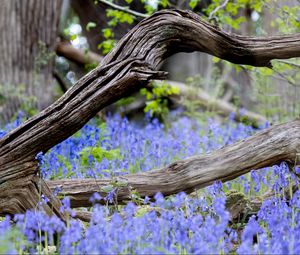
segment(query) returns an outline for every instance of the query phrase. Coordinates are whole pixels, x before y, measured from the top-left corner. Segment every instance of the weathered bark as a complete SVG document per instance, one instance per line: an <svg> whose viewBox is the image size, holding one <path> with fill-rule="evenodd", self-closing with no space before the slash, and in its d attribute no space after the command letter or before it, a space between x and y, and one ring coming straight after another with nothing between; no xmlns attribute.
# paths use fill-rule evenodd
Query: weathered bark
<svg viewBox="0 0 300 255"><path fill-rule="evenodd" d="M43 184L41 190L35 185L38 171L38 165L35 155L40 152L45 153L52 147L76 132L101 109L141 87L151 79L164 78L166 73L155 71L160 63L167 57L177 52L184 51L202 51L235 63L259 66L270 66L271 59L278 58L288 58L300 56L300 34L263 38L244 37L226 33L217 28L204 22L194 13L176 10L178 11L161 11L144 20L131 30L103 60L99 66L81 79L53 104L8 134L0 140L0 214L23 212L26 209L31 208L38 202L37 197L23 195L32 193L31 188L35 187L35 194L45 194L48 185ZM268 133L270 137L266 142L255 137L250 139L247 144L256 148L244 148L242 142L221 151L228 156L223 163L229 162L228 168L218 168L215 154L188 159L189 165L182 161L173 164L168 173L171 178L164 180L165 184L172 181L173 185L168 192L163 185L161 192L168 194L180 190L189 190L212 183L216 178L225 181L248 171L248 167L257 168L276 163L282 160L295 160L295 156L299 147L299 120L264 131L258 138L264 139ZM141 183L146 187L140 189L154 189L159 177L160 170L131 177L136 183L140 183L141 177L149 175L154 178L150 183ZM257 152L270 149L274 151L272 159L263 154L264 158ZM197 170L182 176L175 173L183 171L186 167ZM233 161L239 162L239 167L230 172L230 165ZM250 166L246 160L250 154L257 163ZM53 197L50 197L49 210L56 202ZM182 188L180 180L187 180ZM202 176L201 183L192 180L199 181L198 174ZM236 149L244 149L238 155ZM288 142L286 137L292 137Z"/></svg>
<svg viewBox="0 0 300 255"><path fill-rule="evenodd" d="M143 197L147 196L152 197L159 191L165 195L177 193L181 191L192 192L196 189L205 187L217 180L225 182L231 180L252 170L274 165L283 161L289 162L293 164L300 161L300 119L295 121L275 126L269 129L263 131L249 138L206 155L201 155L188 158L184 160L178 161L166 167L148 172L128 175L111 179L103 179L99 180L93 179L48 181L49 188L53 190L57 188L61 189L61 195L69 196L73 207L91 206L89 199L95 191L105 198L108 185L113 185L117 187L116 194L116 200L119 202L129 200L133 189Z"/></svg>
<svg viewBox="0 0 300 255"><path fill-rule="evenodd" d="M50 85L53 83L52 73L53 65L53 51L54 51L61 5L62 0L55 0L51 1L43 0L28 0L24 1L14 0L0 0L0 21L0 84L5 101L0 110L0 120L7 121L19 110L24 99L33 96L38 100L36 106L42 109L49 105L53 102L53 86Z"/></svg>
<svg viewBox="0 0 300 255"><path fill-rule="evenodd" d="M263 125L267 122L266 118L256 113L246 110L240 111L240 109L229 103L224 100L219 99L211 97L208 93L200 88L195 88L189 87L183 83L168 80L167 83L177 86L180 90L179 95L174 95L170 96L171 101L182 106L184 100L188 100L199 101L203 108L215 111L220 115L228 117L231 113L235 113L234 117L236 121L245 123L250 124L255 127L258 127L259 125ZM74 48L72 45L66 42L62 42L57 45L56 50L57 54L62 56L80 65L99 63L102 61L103 57L100 55L91 51L86 53L79 49ZM124 113L127 114L141 110L146 106L145 101L142 99L136 101L129 105L124 107ZM62 86L63 92L66 92L65 85L61 80ZM58 81L62 78L56 76Z"/></svg>

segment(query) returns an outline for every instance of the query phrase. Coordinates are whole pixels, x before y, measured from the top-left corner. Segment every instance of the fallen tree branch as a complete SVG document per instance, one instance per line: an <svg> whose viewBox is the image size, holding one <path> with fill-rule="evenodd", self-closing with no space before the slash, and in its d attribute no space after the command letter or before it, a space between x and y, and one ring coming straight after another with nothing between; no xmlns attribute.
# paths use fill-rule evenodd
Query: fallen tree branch
<svg viewBox="0 0 300 255"><path fill-rule="evenodd" d="M259 125L263 125L267 122L266 118L256 113L246 110L246 109L241 111L239 108L223 100L211 97L209 94L200 88L196 88L190 87L183 83L167 80L169 81L165 81L171 85L176 86L180 88L180 94L177 96L170 96L171 100L178 104L182 105L183 101L182 99L195 100L200 101L204 108L216 111L219 114L223 116L228 116L232 113L236 113L234 117L236 121L245 123L250 124L255 127L258 127ZM91 56L90 58L85 57L80 50L75 48L70 44L60 43L56 49L66 47L70 50L61 50L57 53L63 56L70 60L75 62L81 65L84 64L90 64L89 59L92 59L93 56L98 56L94 58L102 61L102 57L96 53L90 52ZM145 102L139 101L131 104L125 107L125 111L127 114L138 109L143 109L145 106ZM71 52L73 54L68 54Z"/></svg>
<svg viewBox="0 0 300 255"><path fill-rule="evenodd" d="M57 55L62 56L80 65L93 64L98 64L102 61L103 57L91 51L79 49L76 48L69 43L64 41L61 41L57 43L56 50Z"/></svg>
<svg viewBox="0 0 300 255"><path fill-rule="evenodd" d="M247 199L244 194L233 190L227 194L226 205L226 209L229 211L230 215L231 222L241 222L241 220L247 221L247 219L253 215L256 215L265 201L277 197L283 198L287 202L291 200L294 193L299 190L298 185L294 184L291 187L289 186L281 190L280 194L276 194L276 191L271 190L259 197L256 197L251 200Z"/></svg>
<svg viewBox="0 0 300 255"><path fill-rule="evenodd" d="M239 192L235 190L232 190L228 193L226 193L226 209L230 214L230 221L234 223L243 222L243 223L247 222L247 219L253 215L256 215L265 201L273 198L277 196L283 197L289 201L291 200L294 193L299 190L298 186L294 184L292 187L287 187L283 190L282 190L281 194L277 194L273 191L269 191L262 195L263 196L255 197L249 201L244 194ZM76 211L76 215L73 217L85 222L90 222L92 216L92 212L88 211ZM162 209L160 208L150 207L150 209ZM143 205L140 207L144 207Z"/></svg>
<svg viewBox="0 0 300 255"><path fill-rule="evenodd" d="M145 86L152 79L165 79L167 73L156 71L161 62L166 58L178 52L201 51L235 63L271 67L271 59L282 59L300 56L300 34L277 36L265 38L246 37L227 33L201 20L198 15L188 11L172 10L165 10L156 13L141 22L131 30L103 60L99 66L78 81L57 101L44 110L4 136L0 141L0 215L20 213L37 205L42 194L49 196L47 184L39 180L38 172L39 168L36 156L39 152L44 153L76 132L103 108ZM289 123L271 128L247 140L206 156L190 158L185 161L180 161L164 169L136 175L129 175L118 180L127 182L135 189L139 190L143 195L160 191L167 195L179 191L188 191L208 185L218 179L224 181L232 179L248 171L276 163L283 160L294 161L299 149L299 120ZM97 190L98 184L102 181L80 180L85 189L81 193L84 202L87 194L91 194L91 190ZM56 197L50 195L48 204L43 206L48 213L54 212L62 218L59 208L59 202ZM78 181L72 180L69 188L78 185ZM128 197L128 188L123 188L123 195ZM102 180L103 185L111 180ZM80 194L73 203L80 200ZM219 166L218 162L224 163Z"/></svg>
<svg viewBox="0 0 300 255"><path fill-rule="evenodd" d="M178 102L180 104L184 103L184 100L193 101L199 101L204 108L214 111L223 116L228 117L232 113L234 113L234 119L238 122L242 122L248 124L250 124L255 127L261 126L266 124L268 120L263 116L245 109L241 109L223 100L215 98L211 96L206 92L200 88L196 88L190 87L182 83L171 81L166 81L171 85L177 86L180 90L180 94L171 96L171 99Z"/></svg>
<svg viewBox="0 0 300 255"><path fill-rule="evenodd" d="M188 193L207 186L218 180L225 182L236 178L254 169L258 169L277 164L283 161L294 163L300 161L300 119L295 121L284 124L274 126L259 133L247 139L215 151L206 155L200 155L188 158L184 160L178 161L164 168L143 173L131 174L111 179L89 179L48 181L47 183L52 190L56 189L60 189L60 195L69 196L73 207L91 206L89 199L93 193L97 192L103 197L107 196L106 188L112 185L117 186L116 195L116 199L119 203L130 199L132 190L136 191L143 197L147 196L152 197L159 191L165 195L169 195L184 191Z"/></svg>

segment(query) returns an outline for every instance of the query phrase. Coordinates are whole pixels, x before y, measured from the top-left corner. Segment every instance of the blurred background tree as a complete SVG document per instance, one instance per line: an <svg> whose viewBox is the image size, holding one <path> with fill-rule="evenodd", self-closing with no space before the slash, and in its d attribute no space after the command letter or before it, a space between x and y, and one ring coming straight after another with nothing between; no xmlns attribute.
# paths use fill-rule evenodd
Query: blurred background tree
<svg viewBox="0 0 300 255"><path fill-rule="evenodd" d="M0 43L0 121L6 122L18 112L21 108L30 114L34 114L36 109L42 109L49 105L53 102L55 94L53 74L55 54L55 47L58 34L58 28L61 11L61 0L46 1L32 0L18 1L20 0L0 0L0 15L1 19L0 23L1 27Z"/></svg>

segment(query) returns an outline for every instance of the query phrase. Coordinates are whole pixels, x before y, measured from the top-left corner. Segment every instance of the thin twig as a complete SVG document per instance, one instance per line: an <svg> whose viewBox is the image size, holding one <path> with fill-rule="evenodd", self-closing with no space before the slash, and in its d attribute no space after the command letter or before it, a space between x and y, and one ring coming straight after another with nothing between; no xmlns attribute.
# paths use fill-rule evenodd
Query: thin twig
<svg viewBox="0 0 300 255"><path fill-rule="evenodd" d="M212 20L215 13L220 10L220 9L225 8L229 1L230 0L225 0L223 4L216 7L210 14L208 18L208 20Z"/></svg>
<svg viewBox="0 0 300 255"><path fill-rule="evenodd" d="M138 12L132 10L127 7L123 7L110 2L105 0L99 0L99 2L104 3L104 4L113 8L120 11L126 12L134 16L138 17L145 18L149 17L149 15Z"/></svg>

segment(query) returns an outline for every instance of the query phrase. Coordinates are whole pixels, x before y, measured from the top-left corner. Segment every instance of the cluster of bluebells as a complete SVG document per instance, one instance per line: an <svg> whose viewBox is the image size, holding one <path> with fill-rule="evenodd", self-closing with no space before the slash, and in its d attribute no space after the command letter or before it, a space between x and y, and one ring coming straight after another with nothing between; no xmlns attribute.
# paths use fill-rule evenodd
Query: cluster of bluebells
<svg viewBox="0 0 300 255"><path fill-rule="evenodd" d="M146 120L146 124L142 127L133 122L129 122L126 118L122 118L118 115L108 117L106 123L99 126L92 122L85 125L80 132L54 147L45 155L43 159L40 156L41 167L44 178L84 178L88 177L97 178L121 175L142 171L146 171L167 165L179 159L198 154L207 153L241 139L245 138L254 133L253 127L231 123L221 124L211 119L206 122L201 124L197 121L187 117L182 117L175 120L167 130L164 125L157 120ZM109 158L103 157L101 161L97 161L91 154L88 158L88 165L83 165L83 158L81 152L88 148L92 152L94 148L100 148L108 152L119 150L118 156Z"/></svg>
<svg viewBox="0 0 300 255"><path fill-rule="evenodd" d="M62 211L69 215L67 225L55 216L48 216L42 211L28 211L24 214L15 216L13 227L8 216L0 222L0 253L49 253L48 248L53 247L58 254L90 254L94 253L117 254L124 253L147 254L161 253L210 254L235 252L239 254L260 253L268 253L290 254L300 253L300 191L295 192L291 199L286 199L283 190L298 183L296 175L290 172L286 163L256 171L225 184L217 183L205 189L201 194L194 197L181 193L167 199L160 194L156 195L153 202L146 198L142 207L129 202L125 207L117 211L95 203L102 199L96 192L91 199L94 204L90 224L84 224L72 217L76 214L70 207L69 198L62 199ZM84 126L80 132L53 148L45 155L40 154L36 156L45 178L80 178L91 177L98 178L114 175L122 175L130 172L147 171L195 154L206 153L249 136L256 131L251 127L231 122L224 124L211 120L201 123L186 117L177 118L168 129L156 120L149 120L142 127L116 115L110 117L105 124L96 125L93 121ZM265 201L256 215L248 219L242 232L236 230L230 219L230 215L226 208L226 197L224 191L238 189L251 199L271 189L277 195ZM82 151L86 148L99 147L108 152L118 150L118 155L111 159L104 157L99 162L90 155L88 159L88 167L82 164ZM0 133L0 139L7 131L21 124L21 116L16 121L6 126ZM113 200L113 191L104 199ZM299 174L300 169L296 168L295 174ZM47 202L45 197L42 202Z"/></svg>
<svg viewBox="0 0 300 255"><path fill-rule="evenodd" d="M26 238L30 253L38 253L40 248L36 248L35 244L47 244L51 247L57 245L56 241L59 237L59 244L56 249L59 254L127 254L131 253L138 254L185 253L189 254L210 253L229 252L237 240L237 233L228 227L229 214L225 209L225 198L224 193L220 193L214 197L213 202L208 202L204 197L192 198L183 193L178 194L171 199L166 199L158 192L154 202L145 201L144 207L138 207L131 202L118 212L111 213L107 207L99 205L94 205L91 221L87 227L79 221L74 219L69 220L67 226L57 217L51 217L40 211L36 212L28 211L23 215L16 215L14 219L17 228ZM1 225L8 225L7 219ZM65 210L71 209L64 205Z"/></svg>
<svg viewBox="0 0 300 255"><path fill-rule="evenodd" d="M259 211L256 217L251 217L243 231L241 243L237 251L240 254L282 254L299 254L300 252L300 191L296 191L291 200L288 201L284 198L275 197L265 201ZM257 242L253 243L253 238L256 237Z"/></svg>
<svg viewBox="0 0 300 255"><path fill-rule="evenodd" d="M300 254L300 191L296 192L289 201L275 197L265 201L257 215L250 218L241 234L236 231L230 223L230 215L226 209L225 204L226 198L219 185L215 184L205 196L191 197L183 193L178 194L172 198L166 199L158 192L153 203L145 200L145 206L139 207L130 202L119 211L111 212L108 207L97 204L93 207L91 220L87 226L77 220L69 218L67 225L55 216L48 216L41 211L34 212L28 211L23 215L16 215L14 219L19 235L27 242L19 250L35 253L45 252L45 243L48 247L55 247L55 251L61 254L127 254L131 253L138 254L206 254L229 253L234 251L238 254ZM16 243L3 239L12 228L7 217L0 225L1 234L0 238L6 241L6 251L16 253ZM69 202L65 199L63 210L72 211L68 206Z"/></svg>

